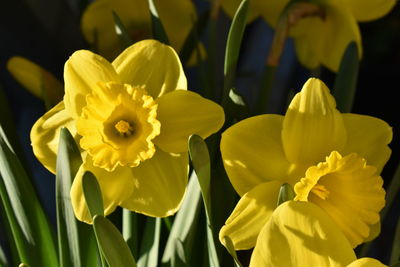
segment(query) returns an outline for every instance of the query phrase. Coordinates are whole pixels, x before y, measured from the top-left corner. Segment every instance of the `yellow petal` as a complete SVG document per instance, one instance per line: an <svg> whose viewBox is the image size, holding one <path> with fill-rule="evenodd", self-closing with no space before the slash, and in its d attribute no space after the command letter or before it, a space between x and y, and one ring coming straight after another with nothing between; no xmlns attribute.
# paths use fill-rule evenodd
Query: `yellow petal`
<svg viewBox="0 0 400 267"><path fill-rule="evenodd" d="M365 158L368 164L376 167L379 174L391 155L391 150L388 146L392 139L392 128L385 122L377 118L363 115L351 114L343 114L344 123L347 130L347 143L343 150L341 151L343 155L350 153L355 152Z"/></svg>
<svg viewBox="0 0 400 267"><path fill-rule="evenodd" d="M350 42L355 41L357 45L360 59L362 55L362 48L361 37L357 22L348 8L344 8L341 4L332 2L324 7L326 13L324 18L311 17L302 19L289 31L295 40L296 52L300 62L308 68L314 68L321 64L333 71L337 72L344 52Z"/></svg>
<svg viewBox="0 0 400 267"><path fill-rule="evenodd" d="M17 81L27 89L34 95L39 98L44 99L43 92L52 105L54 105L61 101L64 94L63 86L59 80L55 78L52 74L35 63L25 58L17 56L14 56L8 60L7 65L8 70Z"/></svg>
<svg viewBox="0 0 400 267"><path fill-rule="evenodd" d="M221 106L191 91L178 90L173 92L168 93L157 99L158 107L157 114L157 118L161 123L161 134L154 140L155 144L165 151L177 153L178 152L184 152L188 150L188 139L191 134L196 134L205 138L218 131L222 126L224 122L224 112Z"/></svg>
<svg viewBox="0 0 400 267"><path fill-rule="evenodd" d="M279 189L283 182L273 181L258 185L242 196L242 197L220 231L219 236L220 242L223 243L224 237L229 236L234 246L235 250L246 250L254 247L258 236L262 228L269 219L273 211L276 207L279 193Z"/></svg>
<svg viewBox="0 0 400 267"><path fill-rule="evenodd" d="M361 258L356 260L347 266L348 267L386 267L388 266L381 263L381 262L375 259L366 257L365 258Z"/></svg>
<svg viewBox="0 0 400 267"><path fill-rule="evenodd" d="M385 192L382 187L383 181L381 177L376 174L376 169L372 166L367 165L365 159L354 153L343 157L339 153L334 151L326 158L326 162L322 162L315 166L309 168L306 172L306 176L297 183L294 188L296 195L296 200L306 201L310 201L316 204L326 211L341 229L348 239L353 247L363 242L369 237L371 225L378 223L380 219L379 213L385 204Z"/></svg>
<svg viewBox="0 0 400 267"><path fill-rule="evenodd" d="M269 181L275 180L286 181L289 174L290 164L286 159L281 142L281 132L283 117L279 115L261 115L246 119L228 128L222 135L220 147L225 169L233 186L240 196L244 194L259 184Z"/></svg>
<svg viewBox="0 0 400 267"><path fill-rule="evenodd" d="M131 174L134 178L133 191L132 195L121 203L121 206L130 210L150 216L157 217L164 217L172 215L178 210L182 202L186 189L188 178L188 173L189 169L187 153L177 154L163 152L161 149L157 149L155 155L150 159L143 162L137 167L131 169Z"/></svg>
<svg viewBox="0 0 400 267"><path fill-rule="evenodd" d="M271 218L261 231L251 258L250 267L260 267L277 266L275 267L322 266L339 267L347 265L356 259L355 253L348 242L346 238L340 230L327 214L321 209L312 203L288 201L280 205L274 212Z"/></svg>
<svg viewBox="0 0 400 267"><path fill-rule="evenodd" d="M145 40L136 43L122 52L112 63L124 83L128 83L135 87L140 87L145 86L146 91L154 98L156 98L166 93L179 89L186 90L187 88L187 81L181 64L178 56L172 47L163 44L155 40Z"/></svg>
<svg viewBox="0 0 400 267"><path fill-rule="evenodd" d="M256 0L257 4L255 7L260 9L261 10L261 14L271 27L275 27L277 24L281 13L289 1L287 0L271 0L267 1L261 0Z"/></svg>
<svg viewBox="0 0 400 267"><path fill-rule="evenodd" d="M197 16L195 7L193 1L183 0L156 0L155 3L159 16L167 35L171 45L176 51L180 51L196 20L197 20Z"/></svg>
<svg viewBox="0 0 400 267"><path fill-rule="evenodd" d="M64 103L62 101L37 120L31 129L30 138L34 154L38 159L50 172L55 173L56 169L56 155L58 151L59 138L59 134L61 127L66 127L74 137L75 141L79 142L79 137L77 133L74 120L68 114L64 107Z"/></svg>
<svg viewBox="0 0 400 267"><path fill-rule="evenodd" d="M76 118L80 116L82 108L86 105L86 96L96 88L98 82L105 82L114 81L118 83L119 79L112 65L102 57L87 50L79 50L72 55L67 61L64 68L65 92L64 101L66 109L73 118Z"/></svg>
<svg viewBox="0 0 400 267"><path fill-rule="evenodd" d="M76 218L81 221L88 223L93 223L89 213L83 193L82 184L82 180L83 174L87 171L92 172L96 177L101 189L102 194L104 211L105 215L112 213L121 202L130 197L133 191L133 186L134 180L131 175L130 168L124 167L118 167L113 172L109 172L103 169L93 166L93 163L89 155L88 155L78 171L73 182L70 193L72 205Z"/></svg>
<svg viewBox="0 0 400 267"><path fill-rule="evenodd" d="M112 61L122 50L123 45L116 33L114 19L112 13L113 10L119 17L133 40L138 41L142 39L151 37L151 33L150 14L147 1L145 0L96 0L89 4L83 14L81 24L82 31L85 38L90 44L98 50L100 54Z"/></svg>
<svg viewBox="0 0 400 267"><path fill-rule="evenodd" d="M340 149L345 145L346 139L346 132L341 114L336 108L335 100L324 83L318 79L312 78L305 83L301 92L294 97L287 111L283 122L282 139L284 150L288 160L294 163L302 163L310 166L322 161L331 151Z"/></svg>
<svg viewBox="0 0 400 267"><path fill-rule="evenodd" d="M353 15L358 21L363 21L363 22L377 19L385 15L390 12L397 2L394 0L347 0L346 3L350 8Z"/></svg>

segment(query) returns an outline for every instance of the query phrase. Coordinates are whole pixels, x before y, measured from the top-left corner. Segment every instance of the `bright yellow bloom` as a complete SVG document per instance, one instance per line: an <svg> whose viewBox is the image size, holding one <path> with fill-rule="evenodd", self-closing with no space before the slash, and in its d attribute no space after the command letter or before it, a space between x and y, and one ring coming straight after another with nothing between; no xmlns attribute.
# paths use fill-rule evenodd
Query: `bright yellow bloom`
<svg viewBox="0 0 400 267"><path fill-rule="evenodd" d="M258 234L271 215L276 206L280 186L286 182L295 187L297 200L310 201L318 205L334 218L353 246L365 241L369 235L376 235L380 230L373 227L379 227L379 212L384 206L384 192L379 174L392 153L388 145L392 138L392 128L383 121L372 117L353 114L341 114L336 108L335 100L324 83L317 79L311 78L305 84L301 92L294 97L284 116L271 114L262 115L246 119L230 127L223 133L220 146L225 169L233 186L242 198L220 232L220 241L225 235L230 237L236 249L248 249L254 247Z"/></svg>
<svg viewBox="0 0 400 267"><path fill-rule="evenodd" d="M311 69L318 67L321 64L333 71L337 71L343 54L348 44L353 41L357 43L360 59L362 54L362 46L360 30L357 23L377 19L388 13L395 6L396 0L322 0L317 2L322 7L324 15L321 17L311 17L303 18L294 26L290 29L289 33L294 39L295 47L299 61L305 66ZM253 19L261 15L274 29L277 25L280 14L290 0L250 0L250 18ZM222 5L225 11L232 17L241 0L223 0Z"/></svg>
<svg viewBox="0 0 400 267"><path fill-rule="evenodd" d="M17 56L14 56L9 59L7 63L7 69L18 82L27 89L34 95L39 98L43 99L45 95L50 102L50 104L56 105L62 99L64 92L63 86L60 81L55 78L52 74L35 63L25 58Z"/></svg>
<svg viewBox="0 0 400 267"><path fill-rule="evenodd" d="M82 192L82 177L85 171L92 171L97 178L103 193L105 214L109 214L118 206L148 215L160 217L172 215L179 207L186 189L188 168L187 139L192 134L197 134L205 138L220 129L224 121L224 114L221 107L193 92L187 91L187 82L179 58L172 48L154 40L144 40L126 49L111 63L100 56L85 50L76 51L66 63L64 71L65 85L64 99L36 122L31 131L31 139L34 153L44 166L54 173L56 165L56 156L60 127L67 127L79 143L84 161L76 176L71 189L71 199L77 219L87 222L91 221Z"/></svg>
<svg viewBox="0 0 400 267"><path fill-rule="evenodd" d="M327 214L317 206L308 202L303 202L289 201L280 205L273 213L270 219L263 227L259 236L250 261L250 267L278 267L283 266L288 267L309 266L340 267L344 266L353 267L382 267L386 266L381 263L377 260L370 258L362 258L357 260L354 251L345 236Z"/></svg>
<svg viewBox="0 0 400 267"><path fill-rule="evenodd" d="M112 11L116 12L124 24L133 40L137 41L152 37L150 13L147 0L97 0L88 5L84 12L81 23L82 31L85 38L88 42L98 49L100 54L111 60L115 58L121 50L122 44L120 39L117 35L115 29ZM191 0L154 0L158 12L172 47L174 47L176 51L180 51L194 24L197 18L196 10ZM193 53L191 61L195 62L197 54ZM201 52L204 52L204 47L200 46Z"/></svg>

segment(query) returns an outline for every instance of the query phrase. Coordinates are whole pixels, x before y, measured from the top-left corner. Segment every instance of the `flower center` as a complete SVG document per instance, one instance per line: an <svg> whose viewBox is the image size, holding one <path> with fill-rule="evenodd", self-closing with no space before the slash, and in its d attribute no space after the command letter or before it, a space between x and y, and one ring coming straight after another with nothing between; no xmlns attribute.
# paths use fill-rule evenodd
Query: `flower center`
<svg viewBox="0 0 400 267"><path fill-rule="evenodd" d="M313 193L322 199L325 200L327 199L330 193L330 191L326 189L327 188L323 185L317 184L311 189L312 194Z"/></svg>
<svg viewBox="0 0 400 267"><path fill-rule="evenodd" d="M114 126L120 136L126 137L132 135L134 131L133 125L132 125L128 122L124 120L120 120Z"/></svg>
<svg viewBox="0 0 400 267"><path fill-rule="evenodd" d="M161 125L157 118L157 104L152 97L148 95L144 88L135 88L128 84L124 84L113 82L99 83L98 87L94 88L92 93L86 97L87 105L82 109L82 113L77 122L77 131L82 137L80 141L80 146L91 156L94 166L104 169L108 171L112 171L118 166L136 167L142 162L153 157L156 149L152 140L160 134Z"/></svg>

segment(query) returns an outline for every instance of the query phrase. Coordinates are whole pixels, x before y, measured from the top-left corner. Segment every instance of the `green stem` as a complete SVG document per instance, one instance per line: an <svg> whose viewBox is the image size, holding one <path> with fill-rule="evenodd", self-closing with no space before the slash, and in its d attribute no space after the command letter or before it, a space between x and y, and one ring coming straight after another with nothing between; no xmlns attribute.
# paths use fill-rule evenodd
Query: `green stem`
<svg viewBox="0 0 400 267"><path fill-rule="evenodd" d="M136 257L137 259L139 249L138 248L138 225L137 214L129 210L125 209L123 209L123 217L122 230L123 236L129 247L135 259Z"/></svg>

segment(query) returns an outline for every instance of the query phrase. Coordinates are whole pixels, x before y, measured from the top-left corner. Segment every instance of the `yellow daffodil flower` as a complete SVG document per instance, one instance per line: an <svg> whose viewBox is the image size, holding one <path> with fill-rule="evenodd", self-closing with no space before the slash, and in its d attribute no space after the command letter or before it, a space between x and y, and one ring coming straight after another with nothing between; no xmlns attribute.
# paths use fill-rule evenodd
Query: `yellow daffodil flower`
<svg viewBox="0 0 400 267"><path fill-rule="evenodd" d="M388 13L395 6L396 0L368 0L364 1L356 0L318 0L309 2L318 5L323 11L321 16L311 16L300 19L289 31L289 35L294 38L295 47L298 58L301 63L308 68L312 69L317 67L321 64L333 71L337 71L343 54L349 43L353 41L357 43L360 59L362 55L362 46L360 30L357 23L369 21L377 19ZM269 25L275 28L278 24L279 16L289 1L290 0L272 0L268 1L260 0L250 0L250 20L262 15ZM228 15L233 16L241 0L222 0L222 6Z"/></svg>
<svg viewBox="0 0 400 267"><path fill-rule="evenodd" d="M343 231L353 247L374 236L379 232L379 211L383 208L385 192L382 187L383 182L379 174L392 153L388 145L392 138L392 128L382 120L373 117L348 113L342 115L336 108L336 102L323 82L312 77L304 85L301 92L294 97L289 106L285 116L270 114L256 116L243 120L227 129L222 135L220 147L225 169L232 184L241 197L236 207L220 232L220 241L225 236L229 236L237 250L252 248L261 229L271 215L276 206L280 186L285 182L295 187L296 200L313 202L321 207L330 215Z"/></svg>
<svg viewBox="0 0 400 267"><path fill-rule="evenodd" d="M111 60L121 51L122 44L116 33L112 11L116 12L127 29L132 39L137 41L152 37L150 13L147 0L97 0L88 5L84 12L81 23L82 31L85 38L88 42L98 49L100 54ZM191 0L157 0L154 1L161 20L172 47L174 47L176 51L180 51L197 18L196 10ZM190 60L192 64L196 61L196 55L194 52ZM199 48L203 55L204 49L201 45Z"/></svg>
<svg viewBox="0 0 400 267"><path fill-rule="evenodd" d="M60 81L52 74L40 66L33 62L23 57L18 56L14 56L9 59L7 63L7 69L16 80L30 92L35 96L42 99L45 97L48 99L51 105L54 105L61 101L64 93L63 87Z"/></svg>
<svg viewBox="0 0 400 267"><path fill-rule="evenodd" d="M303 202L289 201L280 205L273 213L269 221L264 225L258 238L255 248L251 257L250 267L279 267L283 266L288 267L309 266L340 267L344 266L351 267L382 267L386 266L377 260L370 258L366 258L356 259L356 255L346 237L332 220L330 216L317 206L309 202Z"/></svg>
<svg viewBox="0 0 400 267"><path fill-rule="evenodd" d="M64 68L65 90L64 99L36 122L31 131L31 139L34 153L44 166L54 173L56 165L56 154L60 127L67 127L79 143L82 151L83 163L76 176L71 189L71 199L76 216L80 221L91 222L82 191L82 177L85 171L91 171L98 179L103 195L105 213L109 214L118 206L151 216L161 217L172 215L179 207L186 189L188 168L187 139L192 134L197 134L205 138L218 130L224 122L224 114L221 107L193 92L187 91L187 82L179 58L172 48L154 40L144 40L133 45L125 50L111 63L98 55L86 50L77 51L67 61Z"/></svg>

